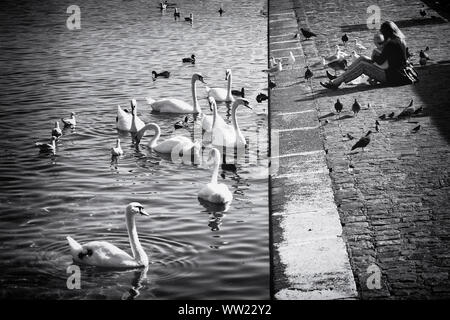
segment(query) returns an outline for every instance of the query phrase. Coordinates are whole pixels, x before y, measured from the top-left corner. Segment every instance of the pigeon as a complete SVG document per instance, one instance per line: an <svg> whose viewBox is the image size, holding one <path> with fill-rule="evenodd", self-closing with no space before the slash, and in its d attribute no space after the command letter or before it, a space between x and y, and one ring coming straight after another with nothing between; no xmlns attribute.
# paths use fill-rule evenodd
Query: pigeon
<svg viewBox="0 0 450 320"><path fill-rule="evenodd" d="M293 69L296 59L293 53L292 52L291 50L289 53L289 63L291 64L291 68Z"/></svg>
<svg viewBox="0 0 450 320"><path fill-rule="evenodd" d="M218 11L220 15L221 17L224 12L225 12L221 6L220 9Z"/></svg>
<svg viewBox="0 0 450 320"><path fill-rule="evenodd" d="M311 31L307 29L301 28L300 29L303 35L306 39L310 39L312 37L317 37L317 35Z"/></svg>
<svg viewBox="0 0 450 320"><path fill-rule="evenodd" d="M58 137L62 136L62 132L59 126L59 121L57 121L55 122L55 126L52 130L52 136L57 137L55 138L60 138Z"/></svg>
<svg viewBox="0 0 450 320"><path fill-rule="evenodd" d="M413 133L417 133L421 128L421 125L417 125L419 126L414 127L412 130Z"/></svg>
<svg viewBox="0 0 450 320"><path fill-rule="evenodd" d="M293 38L296 39L300 36L298 35L300 34L296 33Z"/></svg>
<svg viewBox="0 0 450 320"><path fill-rule="evenodd" d="M346 135L349 140L354 140L355 138L349 133L346 134Z"/></svg>
<svg viewBox="0 0 450 320"><path fill-rule="evenodd" d="M361 109L361 105L358 102L356 98L355 101L353 105L352 106L352 110L355 116L356 115L357 115Z"/></svg>
<svg viewBox="0 0 450 320"><path fill-rule="evenodd" d="M269 80L269 88L272 89L276 87L276 84L271 80Z"/></svg>
<svg viewBox="0 0 450 320"><path fill-rule="evenodd" d="M377 132L379 132L381 127L381 126L378 120L376 120L375 123L375 128Z"/></svg>
<svg viewBox="0 0 450 320"><path fill-rule="evenodd" d="M75 112L71 112L71 117L69 118L62 118L61 120L63 123L65 127L69 127L74 128L76 125Z"/></svg>
<svg viewBox="0 0 450 320"><path fill-rule="evenodd" d="M190 22L190 24L193 24L193 14L191 13L190 12L189 17L185 17L185 19L184 17L185 21Z"/></svg>
<svg viewBox="0 0 450 320"><path fill-rule="evenodd" d="M328 64L327 66L331 68L335 71L335 76L336 74L336 72L341 70L343 71L347 69L347 60L345 59L341 59L339 60L333 61L329 63Z"/></svg>
<svg viewBox="0 0 450 320"><path fill-rule="evenodd" d="M388 118L392 119L394 117L395 113L396 112L391 112L388 116Z"/></svg>
<svg viewBox="0 0 450 320"><path fill-rule="evenodd" d="M402 119L400 118L408 117L410 118L413 113L414 113L415 109L413 105L414 102L412 98L408 106L401 111L397 116L397 119Z"/></svg>
<svg viewBox="0 0 450 320"><path fill-rule="evenodd" d="M337 113L340 114L343 109L343 105L338 98L336 102L334 105L334 107Z"/></svg>
<svg viewBox="0 0 450 320"><path fill-rule="evenodd" d="M346 44L349 40L348 36L346 35L348 34L344 34L341 38L342 41L345 46Z"/></svg>
<svg viewBox="0 0 450 320"><path fill-rule="evenodd" d="M420 13L421 16L424 17L427 15L424 4L423 6L419 13Z"/></svg>
<svg viewBox="0 0 450 320"><path fill-rule="evenodd" d="M168 71L164 71L160 73L155 72L157 71L152 71L152 77L154 82L158 77L169 78L170 76L170 72Z"/></svg>
<svg viewBox="0 0 450 320"><path fill-rule="evenodd" d="M192 54L191 57L183 58L182 57L182 62L185 63L190 63L195 64L196 58L195 54Z"/></svg>
<svg viewBox="0 0 450 320"><path fill-rule="evenodd" d="M260 103L268 99L268 96L263 93L259 93L256 98L256 100L259 104Z"/></svg>
<svg viewBox="0 0 450 320"><path fill-rule="evenodd" d="M241 89L242 90L232 90L232 95L237 96L244 98L245 96L245 90L243 86Z"/></svg>
<svg viewBox="0 0 450 320"><path fill-rule="evenodd" d="M364 149L370 142L370 134L373 132L369 130L366 135L358 140L358 141L351 149L352 151L358 148L362 148L363 152L364 150Z"/></svg>
<svg viewBox="0 0 450 320"><path fill-rule="evenodd" d="M306 66L305 76L304 74L304 76L306 80L308 80L313 77L313 73L309 68L309 66Z"/></svg>
<svg viewBox="0 0 450 320"><path fill-rule="evenodd" d="M420 59L419 61L422 66L426 65L427 61L430 60L429 55L425 52L429 50L429 47L428 47L424 50L420 50L420 51L419 55Z"/></svg>
<svg viewBox="0 0 450 320"><path fill-rule="evenodd" d="M420 107L416 109L413 113L415 115L416 115L420 114L423 110L423 106L420 106Z"/></svg>
<svg viewBox="0 0 450 320"><path fill-rule="evenodd" d="M111 148L111 152L112 156L119 156L123 155L123 151L120 144L120 139L117 139L116 142L116 146Z"/></svg>
<svg viewBox="0 0 450 320"><path fill-rule="evenodd" d="M381 119L379 120L385 120L386 118L386 114L383 114L377 118Z"/></svg>
<svg viewBox="0 0 450 320"><path fill-rule="evenodd" d="M174 124L174 128L177 129L185 128L186 127L189 120L188 116L186 116L183 121L178 121Z"/></svg>
<svg viewBox="0 0 450 320"><path fill-rule="evenodd" d="M180 19L180 14L178 10L178 8L174 8L174 15L173 13L175 21L178 19L176 18Z"/></svg>
<svg viewBox="0 0 450 320"><path fill-rule="evenodd" d="M35 143L35 146L39 148L41 153L50 153L55 154L56 152L56 144L55 142L57 138L54 136L52 136L50 144L38 142Z"/></svg>
<svg viewBox="0 0 450 320"><path fill-rule="evenodd" d="M269 61L269 67L271 68L277 65L277 59L276 61L275 57L272 56Z"/></svg>

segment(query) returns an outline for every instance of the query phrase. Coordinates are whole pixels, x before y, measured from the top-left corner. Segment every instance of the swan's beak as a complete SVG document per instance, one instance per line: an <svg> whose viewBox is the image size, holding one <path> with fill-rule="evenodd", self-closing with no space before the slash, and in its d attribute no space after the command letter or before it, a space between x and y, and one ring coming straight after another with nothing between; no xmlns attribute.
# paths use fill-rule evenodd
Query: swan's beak
<svg viewBox="0 0 450 320"><path fill-rule="evenodd" d="M140 214L145 216L149 216L150 214L142 208L140 208L139 212Z"/></svg>

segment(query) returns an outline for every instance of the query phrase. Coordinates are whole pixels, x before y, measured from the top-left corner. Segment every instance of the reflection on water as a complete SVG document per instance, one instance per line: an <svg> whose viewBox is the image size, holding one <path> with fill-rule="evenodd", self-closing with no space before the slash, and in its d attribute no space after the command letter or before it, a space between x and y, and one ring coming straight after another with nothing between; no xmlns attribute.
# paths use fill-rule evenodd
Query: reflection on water
<svg viewBox="0 0 450 320"><path fill-rule="evenodd" d="M76 1L81 11L81 30L69 31L66 26L68 2L61 0L42 2L28 0L0 1L0 85L2 89L0 115L1 134L0 147L0 297L56 299L165 299L238 298L269 299L269 264L267 178L264 172L267 162L267 103L256 104L255 96L268 85L266 75L260 72L267 64L267 19L259 14L264 2L257 0L243 0L237 7L233 1L177 1L182 19L175 21L171 8L161 13L156 2L144 0L98 2L87 0ZM187 129L175 132L174 123L184 119L184 115L154 114L146 102L145 97L164 98L175 97L191 103L190 80L194 72L201 72L209 86L227 87L223 77L226 68L232 68L234 90L245 86L246 96L254 108L238 111L239 125L249 144L239 162L226 158L227 164L235 164L235 168L220 168L219 181L227 185L234 196L230 208L213 208L205 206L196 199L199 189L211 179L211 172L204 162L210 149L207 139L199 161L172 162L171 158L154 152L147 144L153 133L149 132L138 147L129 133L116 132L115 123L117 105L126 105L135 97L139 116L145 123L156 122L161 128L161 140L176 134L194 137L195 116L190 115ZM81 243L96 240L104 240L128 251L129 246L123 211L130 201L141 202L152 215L147 220L137 222L139 238L151 262L148 270L115 271L81 267L81 290L69 290L66 286L67 268L72 262L65 236L71 235ZM55 121L68 117L72 111L76 112L77 128L62 128L64 134L57 142L55 155L40 154L34 143L48 140ZM203 85L198 87L199 103L205 113L210 114ZM112 159L110 149L119 137L124 155ZM230 122L230 108L220 103L218 111L226 121ZM171 72L170 77L152 80L151 70ZM195 53L196 64L182 63L181 59ZM195 13L193 26L183 20L190 12ZM226 12L222 17L216 12L222 3Z"/></svg>

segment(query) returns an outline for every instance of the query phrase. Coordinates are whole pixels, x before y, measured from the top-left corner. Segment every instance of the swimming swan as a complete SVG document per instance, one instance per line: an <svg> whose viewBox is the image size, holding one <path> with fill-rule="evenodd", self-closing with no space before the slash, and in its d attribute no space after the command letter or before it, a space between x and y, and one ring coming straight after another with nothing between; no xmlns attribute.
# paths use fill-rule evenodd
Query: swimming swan
<svg viewBox="0 0 450 320"><path fill-rule="evenodd" d="M130 202L126 208L125 212L127 229L132 253L132 256L110 243L105 241L95 241L89 242L83 245L80 244L69 236L67 236L71 254L75 262L94 266L112 268L131 268L148 266L148 257L141 245L139 240L135 223L135 215L139 214L147 216L149 215L141 204L137 202Z"/></svg>
<svg viewBox="0 0 450 320"><path fill-rule="evenodd" d="M71 112L71 117L69 118L61 118L61 120L64 125L65 126L73 128L75 128L76 124L75 112Z"/></svg>
<svg viewBox="0 0 450 320"><path fill-rule="evenodd" d="M116 126L118 130L132 132L136 132L140 130L145 124L137 115L137 103L135 99L131 99L131 110L132 108L131 114L128 110L122 109L119 105L117 108Z"/></svg>
<svg viewBox="0 0 450 320"><path fill-rule="evenodd" d="M116 142L116 146L111 148L111 152L112 156L118 156L123 155L123 149L121 147L120 143L120 139L117 139Z"/></svg>
<svg viewBox="0 0 450 320"><path fill-rule="evenodd" d="M231 203L233 198L232 194L226 185L221 183L219 184L217 180L220 160L220 153L218 149L212 148L209 155L208 162L209 163L213 162L213 172L210 184L209 183L200 190L198 194L198 198L207 201L211 203L222 204Z"/></svg>
<svg viewBox="0 0 450 320"><path fill-rule="evenodd" d="M166 113L178 113L185 114L190 113L197 114L201 114L201 109L197 99L196 82L198 80L205 84L203 77L200 73L194 73L191 79L191 88L193 100L193 106L179 99L169 98L156 101L150 98L145 98L155 112Z"/></svg>
<svg viewBox="0 0 450 320"><path fill-rule="evenodd" d="M231 91L232 83L232 74L231 69L227 69L226 72L225 80L228 80L227 89L219 88L211 88L206 86L205 88L208 95L208 97L212 97L218 102L229 102L234 101L234 97L232 95L232 89Z"/></svg>
<svg viewBox="0 0 450 320"><path fill-rule="evenodd" d="M238 98L233 102L232 107L231 113L232 121L232 125L224 123L223 118L220 122L220 116L216 113L214 114L215 116L214 122L212 128L212 144L220 146L227 146L246 145L246 141L245 138L240 130L237 120L236 112L238 107L242 105L252 110L248 100L243 98Z"/></svg>
<svg viewBox="0 0 450 320"><path fill-rule="evenodd" d="M136 143L139 144L146 130L150 129L155 131L155 135L153 137L150 141L149 146L154 150L160 153L172 153L174 150L179 152L183 150L183 154L189 153L191 149L194 148L194 152L199 152L201 147L198 142L194 142L189 138L179 135L171 137L161 142L158 142L161 134L161 130L159 126L155 123L149 123L142 128L137 134L135 138Z"/></svg>

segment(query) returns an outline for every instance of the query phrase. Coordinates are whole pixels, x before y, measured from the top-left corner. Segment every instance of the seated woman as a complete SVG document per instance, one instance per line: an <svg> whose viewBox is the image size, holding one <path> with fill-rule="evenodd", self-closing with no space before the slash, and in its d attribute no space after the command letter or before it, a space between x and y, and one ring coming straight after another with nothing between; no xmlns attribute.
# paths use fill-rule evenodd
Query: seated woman
<svg viewBox="0 0 450 320"><path fill-rule="evenodd" d="M352 63L345 72L336 78L326 83L319 82L324 87L330 89L337 89L342 82L349 82L364 74L370 78L383 84L392 85L412 84L413 82L406 69L408 65L406 57L406 44L404 35L393 21L386 21L380 26L380 31L385 40L380 54L373 53L371 59L367 57L361 56ZM387 69L382 68L387 61Z"/></svg>

